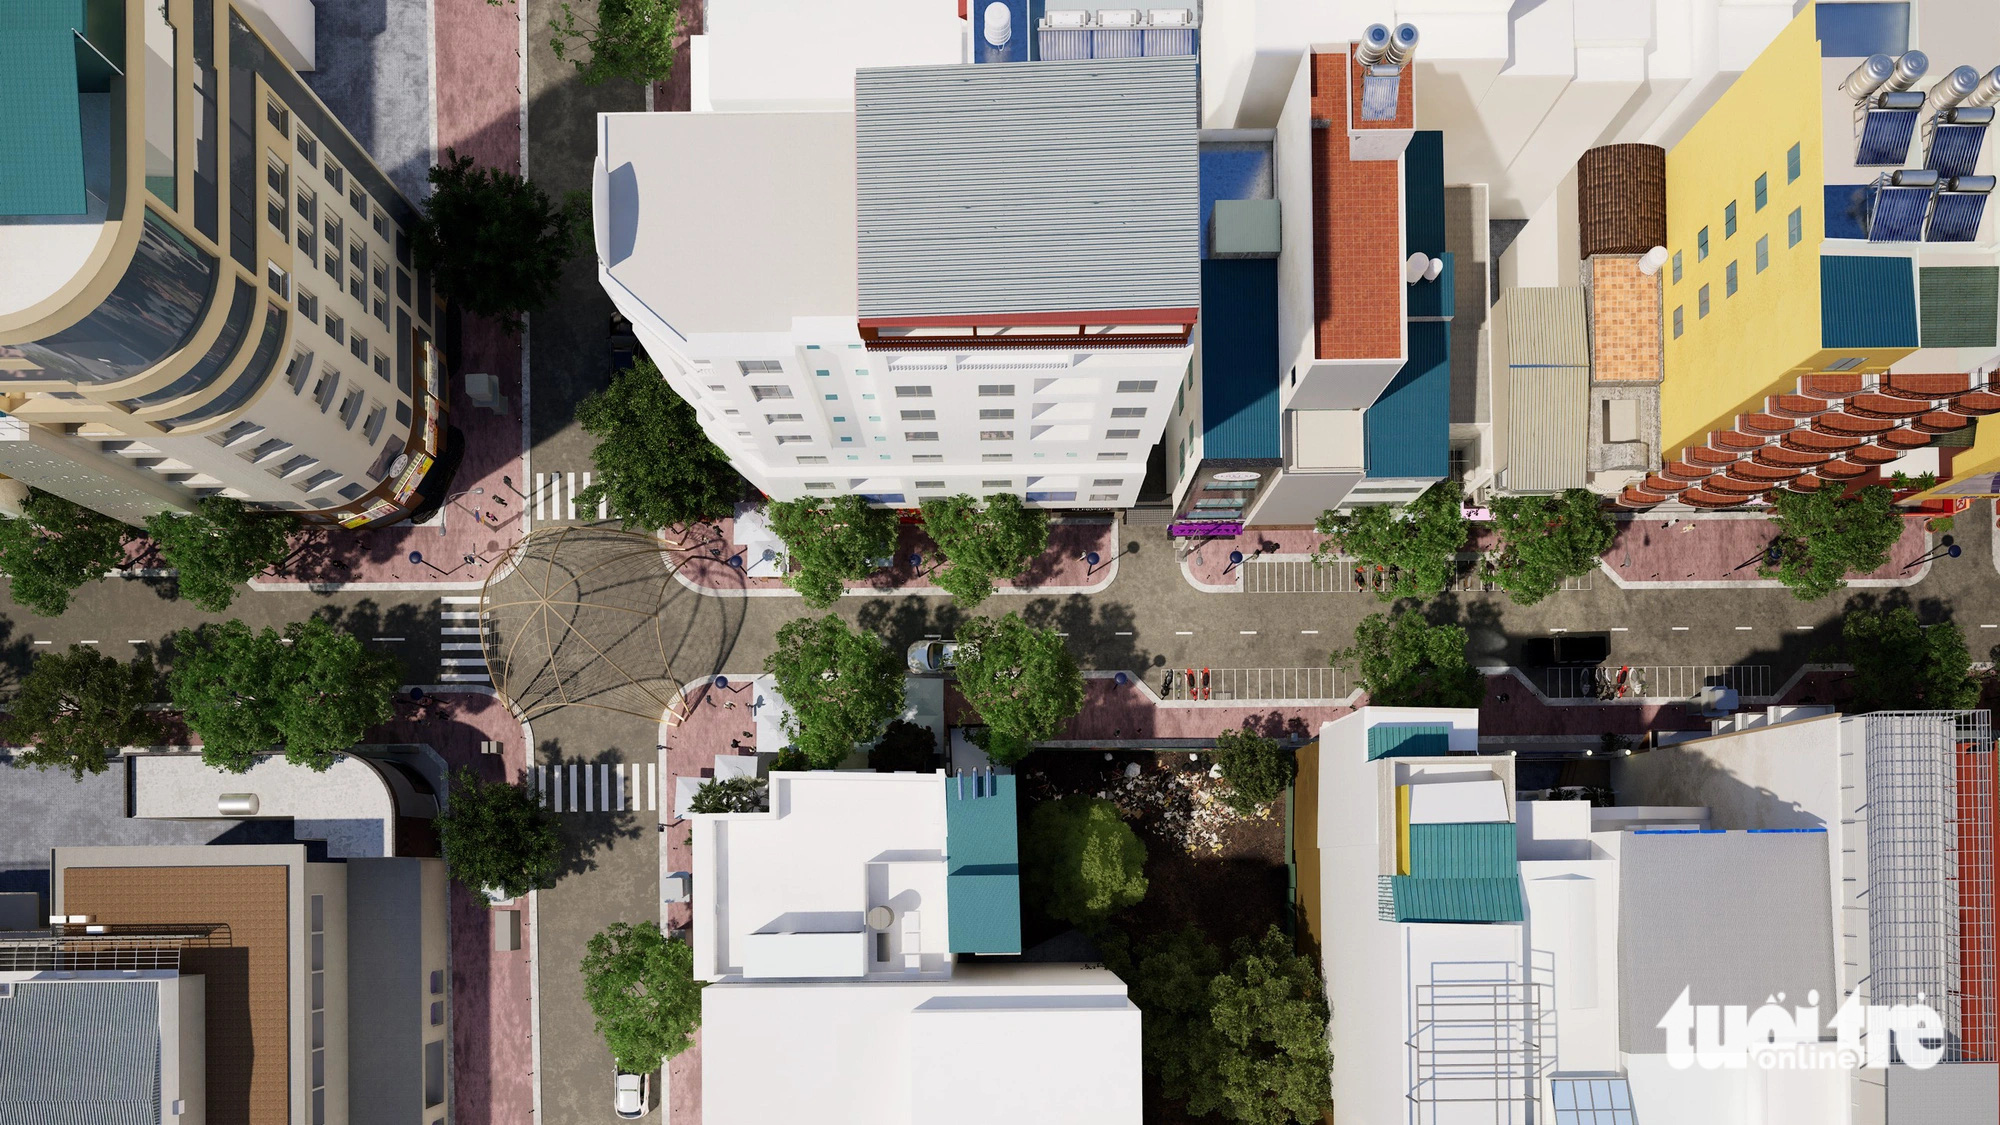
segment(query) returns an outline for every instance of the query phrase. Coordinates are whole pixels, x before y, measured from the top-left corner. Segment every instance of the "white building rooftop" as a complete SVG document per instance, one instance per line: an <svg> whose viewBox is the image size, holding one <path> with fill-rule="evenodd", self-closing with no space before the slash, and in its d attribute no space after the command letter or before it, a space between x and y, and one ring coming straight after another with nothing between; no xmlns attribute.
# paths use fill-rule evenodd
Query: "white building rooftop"
<svg viewBox="0 0 2000 1125"><path fill-rule="evenodd" d="M867 0L866 5L832 0L710 0L703 7L703 34L691 37L689 51L693 109L700 111L835 109L853 106L854 71L866 67L945 64L964 62L966 29L953 5L935 0Z"/></svg>

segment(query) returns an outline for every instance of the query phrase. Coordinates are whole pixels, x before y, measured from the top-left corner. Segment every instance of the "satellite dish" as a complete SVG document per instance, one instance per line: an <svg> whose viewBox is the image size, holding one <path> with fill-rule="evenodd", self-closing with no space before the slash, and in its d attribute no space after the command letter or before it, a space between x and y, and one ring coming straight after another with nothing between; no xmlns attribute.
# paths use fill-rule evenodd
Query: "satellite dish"
<svg viewBox="0 0 2000 1125"><path fill-rule="evenodd" d="M1432 261L1429 256L1421 252L1415 252L1410 255L1406 262L1405 270L1406 282L1412 285L1424 279Z"/></svg>

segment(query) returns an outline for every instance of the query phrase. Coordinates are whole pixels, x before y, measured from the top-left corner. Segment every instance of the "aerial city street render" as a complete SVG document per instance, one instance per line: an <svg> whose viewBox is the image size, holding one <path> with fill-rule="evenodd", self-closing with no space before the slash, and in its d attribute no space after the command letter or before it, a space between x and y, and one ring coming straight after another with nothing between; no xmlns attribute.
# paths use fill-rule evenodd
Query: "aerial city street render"
<svg viewBox="0 0 2000 1125"><path fill-rule="evenodd" d="M0 0L0 1125L2000 1125L1999 418L2000 321L1999 0L1148 0L444 0Z"/></svg>

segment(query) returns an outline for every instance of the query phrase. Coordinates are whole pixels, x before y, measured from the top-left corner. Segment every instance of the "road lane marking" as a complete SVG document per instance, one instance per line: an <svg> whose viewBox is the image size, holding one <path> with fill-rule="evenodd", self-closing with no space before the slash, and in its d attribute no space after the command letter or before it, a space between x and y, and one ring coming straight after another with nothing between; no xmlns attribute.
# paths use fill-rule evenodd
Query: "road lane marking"
<svg viewBox="0 0 2000 1125"><path fill-rule="evenodd" d="M1252 630L1240 630L1238 635L1258 635L1258 631Z"/></svg>
<svg viewBox="0 0 2000 1125"><path fill-rule="evenodd" d="M380 642L404 642L406 638L398 636L377 636L370 639Z"/></svg>
<svg viewBox="0 0 2000 1125"><path fill-rule="evenodd" d="M101 643L97 640L91 639L89 640L83 640L77 643L88 645L93 645Z"/></svg>
<svg viewBox="0 0 2000 1125"><path fill-rule="evenodd" d="M1561 633L1569 631L1566 627L1550 628L1548 632L1555 633Z"/></svg>
<svg viewBox="0 0 2000 1125"><path fill-rule="evenodd" d="M1750 631L1754 628L1751 626L1737 626L1733 628L1737 631Z"/></svg>
<svg viewBox="0 0 2000 1125"><path fill-rule="evenodd" d="M1798 625L1793 628L1802 631L1810 631L1816 628L1812 625ZM1990 628L1994 626L1984 626Z"/></svg>
<svg viewBox="0 0 2000 1125"><path fill-rule="evenodd" d="M1629 627L1611 627L1609 631L1629 631Z"/></svg>
<svg viewBox="0 0 2000 1125"><path fill-rule="evenodd" d="M1313 630L1300 630L1302 635L1317 635L1320 631L1315 629Z"/></svg>
<svg viewBox="0 0 2000 1125"><path fill-rule="evenodd" d="M46 640L38 640L31 643L38 646L45 645L50 645L54 642Z"/></svg>
<svg viewBox="0 0 2000 1125"><path fill-rule="evenodd" d="M1688 631L1689 627L1676 626L1678 627L1672 627L1672 631Z"/></svg>
<svg viewBox="0 0 2000 1125"><path fill-rule="evenodd" d="M1134 635L1132 631L1118 631L1113 635L1122 636L1130 636Z"/></svg>
<svg viewBox="0 0 2000 1125"><path fill-rule="evenodd" d="M128 644L139 645L149 643L146 639L128 639Z"/></svg>
<svg viewBox="0 0 2000 1125"><path fill-rule="evenodd" d="M1175 631L1175 635L1185 636L1189 636L1193 635L1192 631ZM40 643L48 643L46 642L37 642Z"/></svg>

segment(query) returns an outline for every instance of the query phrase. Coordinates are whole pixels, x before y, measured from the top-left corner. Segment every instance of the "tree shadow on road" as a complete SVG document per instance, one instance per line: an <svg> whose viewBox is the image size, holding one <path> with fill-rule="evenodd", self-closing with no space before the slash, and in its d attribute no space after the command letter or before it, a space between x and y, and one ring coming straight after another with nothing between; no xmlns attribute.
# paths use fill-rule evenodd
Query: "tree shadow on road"
<svg viewBox="0 0 2000 1125"><path fill-rule="evenodd" d="M566 788L563 794L563 812L556 814L564 845L556 878L587 873L598 869L598 854L615 849L621 841L637 841L647 835L639 813L628 810L603 811L600 803L608 798L608 778L605 792L591 802L596 811L570 812L570 798ZM596 772L587 766L617 766L628 764L611 749L600 750L594 757L564 756L558 740L548 738L539 744L534 760L553 771L560 784L566 784L567 776L562 767L574 765L584 767L580 785L596 781Z"/></svg>

